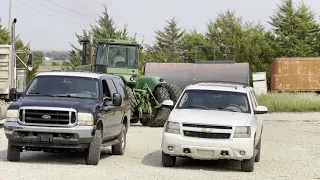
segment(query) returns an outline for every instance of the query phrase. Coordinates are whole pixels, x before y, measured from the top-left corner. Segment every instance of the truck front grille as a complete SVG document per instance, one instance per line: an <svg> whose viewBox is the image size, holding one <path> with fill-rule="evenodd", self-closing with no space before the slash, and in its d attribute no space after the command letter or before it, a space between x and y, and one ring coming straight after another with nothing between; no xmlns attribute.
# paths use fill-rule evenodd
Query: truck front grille
<svg viewBox="0 0 320 180"><path fill-rule="evenodd" d="M218 139L229 139L231 134L229 133L208 133L204 132L188 131L184 130L183 132L185 136L192 137L201 138Z"/></svg>
<svg viewBox="0 0 320 180"><path fill-rule="evenodd" d="M31 107L24 107L20 109L20 118L22 123L26 125L30 125L51 126L71 126L75 124L77 119L76 111L74 109L64 108L54 108L46 107L48 108L42 107L33 108Z"/></svg>

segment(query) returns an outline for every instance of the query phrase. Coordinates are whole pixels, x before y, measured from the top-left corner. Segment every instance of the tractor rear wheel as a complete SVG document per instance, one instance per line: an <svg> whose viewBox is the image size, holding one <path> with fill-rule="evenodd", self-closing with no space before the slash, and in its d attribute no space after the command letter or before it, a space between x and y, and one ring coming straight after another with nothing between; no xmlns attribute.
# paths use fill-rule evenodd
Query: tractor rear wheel
<svg viewBox="0 0 320 180"><path fill-rule="evenodd" d="M137 102L134 96L132 89L130 87L126 86L126 89L129 97L131 108L131 116L133 117L133 115L136 105L137 107ZM139 119L138 121L138 118L132 118L131 119L130 123L138 123Z"/></svg>
<svg viewBox="0 0 320 180"><path fill-rule="evenodd" d="M168 118L169 115L171 111L169 108L161 107L157 110L157 111L154 117L145 123L142 123L146 126L151 127L163 127ZM161 103L165 100L170 100L170 95L168 91L165 87L161 86L159 86L155 89L154 94L154 95L156 99L159 103Z"/></svg>
<svg viewBox="0 0 320 180"><path fill-rule="evenodd" d="M166 88L168 91L170 95L171 100L175 103L177 102L182 92L182 90L177 85L173 84L166 84Z"/></svg>

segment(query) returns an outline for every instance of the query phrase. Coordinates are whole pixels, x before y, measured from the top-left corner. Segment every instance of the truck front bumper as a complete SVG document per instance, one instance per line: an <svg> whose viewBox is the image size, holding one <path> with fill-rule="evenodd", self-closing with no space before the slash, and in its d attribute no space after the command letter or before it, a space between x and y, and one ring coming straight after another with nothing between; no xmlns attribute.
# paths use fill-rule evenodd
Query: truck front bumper
<svg viewBox="0 0 320 180"><path fill-rule="evenodd" d="M254 153L254 143L253 138L245 138L223 139L207 139L188 137L178 134L164 133L163 135L161 148L164 153L174 156L183 157L189 157L194 159L207 160L230 159L234 160L238 160L249 159L253 157Z"/></svg>
<svg viewBox="0 0 320 180"><path fill-rule="evenodd" d="M20 146L36 147L59 148L87 148L92 140L93 140L95 128L94 126L85 126L63 127L53 127L31 126L23 126L17 122L6 122L4 125L4 131L7 139L10 140L11 145Z"/></svg>

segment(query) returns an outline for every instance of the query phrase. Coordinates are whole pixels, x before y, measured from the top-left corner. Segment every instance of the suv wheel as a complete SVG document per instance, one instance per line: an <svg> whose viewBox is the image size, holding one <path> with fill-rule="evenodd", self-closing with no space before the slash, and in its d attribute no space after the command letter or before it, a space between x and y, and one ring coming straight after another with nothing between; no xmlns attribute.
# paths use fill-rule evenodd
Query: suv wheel
<svg viewBox="0 0 320 180"><path fill-rule="evenodd" d="M254 169L255 153L253 153L253 156L249 159L244 159L241 163L241 171L248 172L252 172ZM255 151L255 148L254 149Z"/></svg>
<svg viewBox="0 0 320 180"><path fill-rule="evenodd" d="M175 156L171 156L162 152L162 165L165 167L174 167L176 162L176 158Z"/></svg>
<svg viewBox="0 0 320 180"><path fill-rule="evenodd" d="M123 155L125 153L126 143L126 126L123 124L121 133L120 134L118 138L119 143L115 145L112 146L112 154L117 155Z"/></svg>
<svg viewBox="0 0 320 180"><path fill-rule="evenodd" d="M258 152L257 153L255 157L255 162L259 162L260 161L261 149L261 136L260 138L256 148Z"/></svg>
<svg viewBox="0 0 320 180"><path fill-rule="evenodd" d="M20 157L21 147L17 146L13 146L12 147L11 142L9 139L8 143L7 154L7 160L9 161L16 162L20 161Z"/></svg>
<svg viewBox="0 0 320 180"><path fill-rule="evenodd" d="M88 150L86 160L86 164L89 165L98 165L100 159L101 149L101 130L96 130L95 135L93 140L90 144Z"/></svg>

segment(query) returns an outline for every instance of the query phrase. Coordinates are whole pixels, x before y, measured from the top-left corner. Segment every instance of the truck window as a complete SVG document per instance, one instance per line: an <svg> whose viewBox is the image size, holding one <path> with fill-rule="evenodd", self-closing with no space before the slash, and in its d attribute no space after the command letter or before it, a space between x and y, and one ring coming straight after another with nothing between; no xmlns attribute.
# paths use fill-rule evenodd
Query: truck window
<svg viewBox="0 0 320 180"><path fill-rule="evenodd" d="M106 80L102 80L103 94L104 96L111 97L110 93Z"/></svg>
<svg viewBox="0 0 320 180"><path fill-rule="evenodd" d="M107 83L109 88L111 97L112 97L114 93L117 93L117 91L113 82L111 79L107 79Z"/></svg>
<svg viewBox="0 0 320 180"><path fill-rule="evenodd" d="M123 100L126 99L127 99L126 88L125 90L124 84L122 80L123 79L118 78L120 79L116 78L118 79L113 79L114 83L119 94L121 94Z"/></svg>

